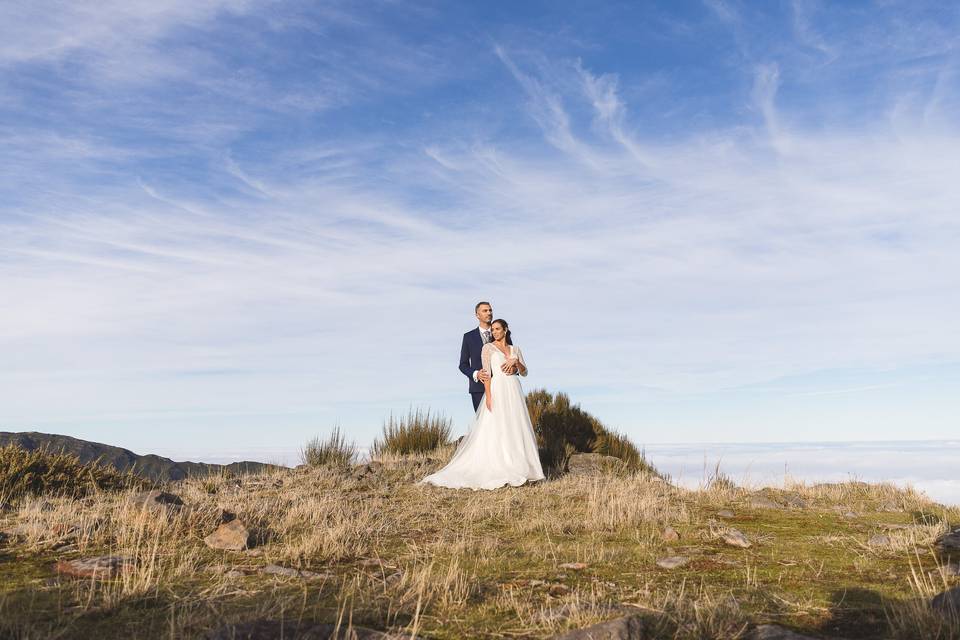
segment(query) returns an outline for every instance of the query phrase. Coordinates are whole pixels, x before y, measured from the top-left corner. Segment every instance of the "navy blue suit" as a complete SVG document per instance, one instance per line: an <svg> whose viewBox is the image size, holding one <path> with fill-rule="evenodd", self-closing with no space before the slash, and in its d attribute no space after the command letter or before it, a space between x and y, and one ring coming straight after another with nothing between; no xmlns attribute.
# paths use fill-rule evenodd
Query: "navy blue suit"
<svg viewBox="0 0 960 640"><path fill-rule="evenodd" d="M469 380L469 391L472 397L474 410L477 410L483 397L485 390L482 382L474 381L473 372L482 369L481 353L484 344L479 327L464 334L463 338L460 358L459 369Z"/></svg>

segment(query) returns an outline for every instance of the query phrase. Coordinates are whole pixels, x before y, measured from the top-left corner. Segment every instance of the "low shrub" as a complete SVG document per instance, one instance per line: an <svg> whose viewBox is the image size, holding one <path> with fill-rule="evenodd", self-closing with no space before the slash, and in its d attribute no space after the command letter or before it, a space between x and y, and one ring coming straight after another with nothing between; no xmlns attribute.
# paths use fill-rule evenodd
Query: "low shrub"
<svg viewBox="0 0 960 640"><path fill-rule="evenodd" d="M392 414L384 424L382 437L375 440L372 447L372 456L378 456L388 453L400 455L427 453L449 444L452 427L452 420L440 414L433 414L428 410L410 410L407 416L397 418Z"/></svg>
<svg viewBox="0 0 960 640"><path fill-rule="evenodd" d="M616 457L623 461L629 470L642 470L659 475L646 460L644 455L625 435L607 428L598 419L571 402L569 396L561 392L554 395L542 389L536 389L526 395L527 406L537 439L542 465L553 470L565 470L570 455L577 453L600 453Z"/></svg>
<svg viewBox="0 0 960 640"><path fill-rule="evenodd" d="M301 450L301 459L304 464L310 466L346 466L352 464L357 456L358 451L355 442L347 442L338 425L325 440L321 440L319 436L311 439Z"/></svg>
<svg viewBox="0 0 960 640"><path fill-rule="evenodd" d="M46 447L28 450L16 445L0 446L0 503L17 499L27 495L51 495L78 498L104 491L114 491L147 485L145 481L129 473L124 473L97 461L82 463L76 454L51 450Z"/></svg>

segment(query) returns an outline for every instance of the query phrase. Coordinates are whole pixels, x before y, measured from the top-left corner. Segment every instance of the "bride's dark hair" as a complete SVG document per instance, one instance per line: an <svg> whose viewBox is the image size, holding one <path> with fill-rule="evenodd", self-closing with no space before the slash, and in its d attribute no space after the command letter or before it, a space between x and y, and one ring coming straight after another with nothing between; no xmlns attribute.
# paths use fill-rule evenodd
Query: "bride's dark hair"
<svg viewBox="0 0 960 640"><path fill-rule="evenodd" d="M494 324L499 323L501 324L506 333L505 337L505 341L507 345L513 345L511 334L508 323L502 319L498 319L492 322L491 326Z"/></svg>

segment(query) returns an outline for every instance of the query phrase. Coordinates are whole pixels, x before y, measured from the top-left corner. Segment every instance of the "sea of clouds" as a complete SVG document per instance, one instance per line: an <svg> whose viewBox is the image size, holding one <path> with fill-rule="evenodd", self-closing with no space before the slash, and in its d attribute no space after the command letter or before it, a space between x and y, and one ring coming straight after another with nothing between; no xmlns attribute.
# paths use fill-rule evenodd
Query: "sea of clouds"
<svg viewBox="0 0 960 640"><path fill-rule="evenodd" d="M853 480L869 482L889 482L902 486L911 486L925 493L935 501L950 505L960 505L960 475L957 464L960 459L960 440L932 440L926 441L846 442L776 443L711 443L647 444L644 448L647 458L662 472L670 475L673 482L689 488L695 488L708 482L717 469L738 483L749 486L780 486L788 479L807 482L831 482ZM239 460L252 460L293 466L300 463L299 448L276 446L216 452L176 449L155 452L179 460L187 459L215 463L227 463Z"/></svg>

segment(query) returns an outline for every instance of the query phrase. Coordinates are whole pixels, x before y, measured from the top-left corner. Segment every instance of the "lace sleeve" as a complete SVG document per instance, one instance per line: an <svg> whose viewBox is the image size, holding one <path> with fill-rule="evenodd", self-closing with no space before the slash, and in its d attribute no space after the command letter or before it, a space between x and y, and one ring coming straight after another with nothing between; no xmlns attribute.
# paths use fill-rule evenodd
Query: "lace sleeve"
<svg viewBox="0 0 960 640"><path fill-rule="evenodd" d="M481 355L482 369L488 373L488 375L492 375L491 365L492 351L496 347L491 343L487 343L482 347Z"/></svg>
<svg viewBox="0 0 960 640"><path fill-rule="evenodd" d="M526 364L521 351L518 346L514 346L515 355L520 364L522 364L522 368L520 371L520 375L525 376L528 374L528 368Z"/></svg>

